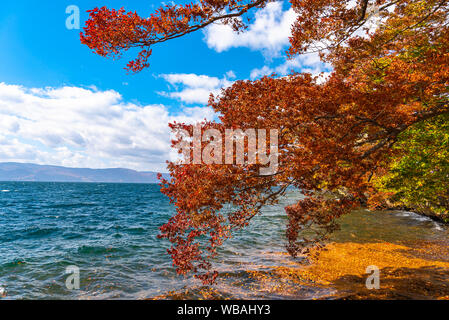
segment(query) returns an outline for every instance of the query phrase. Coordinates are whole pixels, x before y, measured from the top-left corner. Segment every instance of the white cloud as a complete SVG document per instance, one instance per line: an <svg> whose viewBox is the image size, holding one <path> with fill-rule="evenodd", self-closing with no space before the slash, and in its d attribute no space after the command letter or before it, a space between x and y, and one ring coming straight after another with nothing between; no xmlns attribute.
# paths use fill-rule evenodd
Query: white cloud
<svg viewBox="0 0 449 320"><path fill-rule="evenodd" d="M243 32L239 33L234 32L230 26L221 24L214 24L206 28L205 33L205 40L209 47L219 52L225 51L231 48L242 47L246 47L255 50L261 50L267 58L279 57L289 44L289 38L291 35L291 28L297 18L297 13L291 8L287 10L282 9L284 5L283 1L269 2L266 7L256 12L253 23L249 25L248 29ZM319 81L323 81L331 69L330 65L322 63L317 53L313 53L299 56L286 60L282 64L275 66L266 65L260 68L253 69L250 74L250 78L254 79L274 73L283 76L289 74L291 70L298 72L306 72L311 73L315 76L321 75ZM186 92L186 95L193 94L193 92Z"/></svg>
<svg viewBox="0 0 449 320"><path fill-rule="evenodd" d="M275 67L264 66L261 68L257 68L252 70L250 75L251 79L259 78L263 76L268 75L275 73L282 76L289 74L292 70L305 73L310 73L315 76L317 76L321 74L325 75L329 74L329 70L331 69L331 66L320 61L319 55L316 53L311 53L309 54L303 54L287 60L283 63Z"/></svg>
<svg viewBox="0 0 449 320"><path fill-rule="evenodd" d="M112 90L104 91L75 87L49 88L28 88L0 83L0 161L13 161L81 167L105 168L110 167L125 167L140 170L165 170L165 160L169 159L171 153L168 123L173 121L192 122L213 118L213 111L209 108L185 108L177 114L171 114L164 105L148 105L142 106L124 101L119 93Z"/></svg>
<svg viewBox="0 0 449 320"><path fill-rule="evenodd" d="M176 90L171 92L160 92L160 94L167 97L174 98L189 104L196 103L203 104L207 104L211 93L215 95L219 94L222 88L229 87L233 82L227 79L235 77L235 75L231 70L221 79L204 75L188 74L166 74L160 75Z"/></svg>
<svg viewBox="0 0 449 320"><path fill-rule="evenodd" d="M229 79L233 79L237 77L236 76L234 72L234 71L231 70L227 72L226 75Z"/></svg>
<svg viewBox="0 0 449 320"><path fill-rule="evenodd" d="M250 75L251 79L254 79L259 78L264 76L269 75L275 72L274 69L271 68L267 66L263 66L262 68L257 68L252 70Z"/></svg>
<svg viewBox="0 0 449 320"><path fill-rule="evenodd" d="M277 56L286 45L288 45L291 34L291 29L292 25L296 19L296 14L293 9L283 11L283 1L268 3L266 7L256 12L253 22L245 32L238 33L234 32L230 26L221 24L214 24L206 28L204 32L205 36L205 40L209 48L216 50L218 52L222 52L234 47L246 47L255 50L262 50L266 56Z"/></svg>

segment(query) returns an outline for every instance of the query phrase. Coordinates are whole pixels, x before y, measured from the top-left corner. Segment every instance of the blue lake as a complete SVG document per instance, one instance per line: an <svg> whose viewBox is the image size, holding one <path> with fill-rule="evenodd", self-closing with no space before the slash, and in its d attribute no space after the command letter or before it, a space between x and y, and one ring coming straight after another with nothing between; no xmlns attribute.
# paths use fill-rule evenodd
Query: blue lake
<svg viewBox="0 0 449 320"><path fill-rule="evenodd" d="M0 182L0 287L7 291L6 299L130 299L150 298L160 295L174 295L173 292L187 292L181 298L200 298L203 287L199 282L189 277L177 276L166 250L170 244L157 238L158 228L174 214L174 209L166 197L159 192L159 186L150 184L54 183L14 182ZM286 217L283 208L286 204L294 203L298 196L293 190L276 206L265 208L263 215L256 217L250 227L238 233L221 248L215 265L221 276L216 288L222 297L245 298L284 298L253 290L247 271L278 265L288 258L279 259L279 252L284 251ZM361 210L342 221L343 230L335 235L337 241L346 241L349 234L360 233L359 241L371 241L376 238L395 242L395 238L448 239L449 229L429 219L403 212L369 213ZM67 277L66 268L72 264L80 268L80 290L67 290L65 283ZM314 298L323 294L322 289L305 287L300 290L300 298Z"/></svg>

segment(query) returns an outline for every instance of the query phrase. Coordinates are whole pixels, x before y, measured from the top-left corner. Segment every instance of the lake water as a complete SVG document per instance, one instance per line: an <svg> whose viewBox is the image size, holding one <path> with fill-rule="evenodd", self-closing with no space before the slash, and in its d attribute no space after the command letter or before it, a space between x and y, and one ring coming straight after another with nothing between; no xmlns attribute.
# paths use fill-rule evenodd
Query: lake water
<svg viewBox="0 0 449 320"><path fill-rule="evenodd" d="M175 212L167 198L159 192L159 186L148 184L54 183L0 182L0 288L7 292L6 299L130 299L150 298L161 295L170 296L175 295L186 298L200 298L204 287L190 277L184 278L177 275L166 252L169 245L166 241L157 239L158 229ZM292 191L278 205L265 208L263 215L256 217L250 227L238 233L220 249L216 267L221 276L218 287L222 297L243 298L284 298L244 289L250 278L247 271L279 265L279 252L284 251L286 218L283 206L294 203L298 196L298 192ZM395 242L400 239L437 239L448 239L449 227L408 212L370 212L359 210L341 220L342 230L334 235L335 241L354 241L354 232L359 242L378 240ZM65 285L67 266L80 267L81 290L68 290ZM305 287L298 299L320 297L322 289Z"/></svg>

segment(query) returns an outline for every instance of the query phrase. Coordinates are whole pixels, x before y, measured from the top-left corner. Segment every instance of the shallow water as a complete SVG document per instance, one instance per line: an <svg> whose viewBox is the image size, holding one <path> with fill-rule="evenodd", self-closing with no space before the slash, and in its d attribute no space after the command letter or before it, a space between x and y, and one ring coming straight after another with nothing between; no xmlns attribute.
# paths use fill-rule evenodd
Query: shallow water
<svg viewBox="0 0 449 320"><path fill-rule="evenodd" d="M207 297L203 291L207 289L191 278L178 277L166 252L168 242L157 239L158 229L174 212L173 208L160 192L158 185L144 184L109 184L0 182L0 267L0 288L7 292L6 299L98 299L149 298L161 295L174 298L196 298ZM286 221L284 206L295 202L298 196L297 192L291 191L278 205L265 208L263 215L256 217L251 226L237 234L222 247L216 265L222 277L215 288L219 297L244 298L286 298L278 295L254 291L248 270L261 270L282 263L278 253L284 251L284 232ZM400 242L406 240L448 240L449 227L412 213L402 212L369 212L359 209L341 220L342 230L333 235L335 241L369 242L374 241ZM68 290L65 285L66 278L65 269L72 264L80 268L81 290ZM323 288L302 287L298 298L313 298L323 294ZM288 262L290 258L283 259Z"/></svg>

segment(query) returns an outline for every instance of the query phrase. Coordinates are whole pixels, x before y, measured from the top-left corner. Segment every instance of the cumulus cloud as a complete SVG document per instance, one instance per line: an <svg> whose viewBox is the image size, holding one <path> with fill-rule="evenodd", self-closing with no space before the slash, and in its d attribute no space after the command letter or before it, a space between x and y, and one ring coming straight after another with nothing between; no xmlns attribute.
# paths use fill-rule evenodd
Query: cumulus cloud
<svg viewBox="0 0 449 320"><path fill-rule="evenodd" d="M282 1L268 3L266 7L256 12L254 20L244 32L238 33L234 32L230 26L221 24L214 24L206 28L204 32L205 36L205 40L209 48L213 49L219 52L225 51L231 48L242 47L246 47L255 50L261 50L266 58L280 57L289 44L289 40L292 26L297 19L297 15L292 8L284 10ZM320 81L324 81L325 77L328 76L331 66L321 62L318 54L312 53L295 57L292 59L285 60L282 64L275 66L266 65L260 68L253 69L250 74L250 78L254 79L274 73L282 76L287 75L290 71L307 72L320 77ZM271 61L274 59L266 59Z"/></svg>
<svg viewBox="0 0 449 320"><path fill-rule="evenodd" d="M277 56L287 44L288 45L291 34L291 29L292 25L296 19L296 13L291 9L284 11L282 2L271 2L263 9L256 12L253 23L244 32L238 33L234 32L230 26L222 24L214 24L206 28L204 32L205 36L205 40L209 48L216 50L218 52L222 52L234 47L246 47L255 50L262 50L266 56Z"/></svg>
<svg viewBox="0 0 449 320"><path fill-rule="evenodd" d="M55 88L28 88L0 83L0 161L13 161L81 167L105 168L110 167L125 167L140 170L156 170L165 171L165 162L172 153L170 146L170 131L167 125L171 121L194 122L213 118L213 111L209 108L184 108L177 114L171 114L164 105L139 105L125 102L120 94L114 90L100 91L94 88L67 87Z"/></svg>
<svg viewBox="0 0 449 320"><path fill-rule="evenodd" d="M230 78L234 78L235 74L230 70L222 79L205 75L189 74L164 74L160 76L169 83L175 91L167 92L159 92L161 95L179 100L185 103L190 104L196 103L203 104L207 104L210 94L218 95L222 89L230 86L233 82L227 79Z"/></svg>

